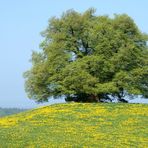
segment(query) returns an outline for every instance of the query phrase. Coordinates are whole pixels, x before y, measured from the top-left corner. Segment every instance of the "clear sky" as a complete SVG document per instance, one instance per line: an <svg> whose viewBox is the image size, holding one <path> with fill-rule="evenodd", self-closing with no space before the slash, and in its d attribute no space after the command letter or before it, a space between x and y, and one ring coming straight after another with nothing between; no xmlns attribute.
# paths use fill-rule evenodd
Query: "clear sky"
<svg viewBox="0 0 148 148"><path fill-rule="evenodd" d="M29 62L31 55L32 50L39 50L38 46L42 39L39 33L44 30L48 23L48 19L53 16L59 16L65 11L72 8L80 12L84 12L87 8L93 7L97 9L97 14L102 15L106 14L108 15L112 15L115 13L119 14L126 13L134 19L141 31L148 33L148 0L22 0L0 0L0 107L19 107L28 108L37 106L34 102L28 99L25 93L24 88L24 80L22 76L23 72L30 68L32 66Z"/></svg>

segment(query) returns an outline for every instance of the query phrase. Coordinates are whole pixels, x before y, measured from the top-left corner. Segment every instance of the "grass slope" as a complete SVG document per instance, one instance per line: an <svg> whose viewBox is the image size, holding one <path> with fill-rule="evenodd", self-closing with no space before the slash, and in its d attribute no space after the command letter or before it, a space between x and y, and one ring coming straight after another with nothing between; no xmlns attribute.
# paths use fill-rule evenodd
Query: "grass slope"
<svg viewBox="0 0 148 148"><path fill-rule="evenodd" d="M14 115L8 117L0 118L0 147L5 148L29 147L33 148L46 147L63 147L67 148L71 147L78 148L84 147L86 148L91 147L102 148L107 147L111 147L124 148L129 147L148 148L148 105L140 104L116 104L110 103L102 104L91 104L71 103L69 104L61 104L48 106L40 108Z"/></svg>

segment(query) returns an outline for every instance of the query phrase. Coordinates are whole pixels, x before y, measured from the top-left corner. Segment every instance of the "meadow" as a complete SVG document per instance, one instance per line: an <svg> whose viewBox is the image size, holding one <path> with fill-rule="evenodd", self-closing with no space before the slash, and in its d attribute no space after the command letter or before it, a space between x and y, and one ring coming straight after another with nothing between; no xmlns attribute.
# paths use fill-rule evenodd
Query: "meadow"
<svg viewBox="0 0 148 148"><path fill-rule="evenodd" d="M0 118L0 148L17 148L21 147L34 148L58 147L63 148L99 148L105 148L103 147L112 148L124 148L128 147L143 148L148 148L148 104L134 104L112 103L68 103L66 104L59 104L42 107L6 117Z"/></svg>

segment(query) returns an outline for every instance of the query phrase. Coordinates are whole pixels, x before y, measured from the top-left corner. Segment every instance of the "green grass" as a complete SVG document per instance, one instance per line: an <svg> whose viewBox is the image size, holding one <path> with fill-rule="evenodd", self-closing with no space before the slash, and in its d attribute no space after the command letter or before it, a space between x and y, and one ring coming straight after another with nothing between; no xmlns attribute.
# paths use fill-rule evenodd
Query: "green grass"
<svg viewBox="0 0 148 148"><path fill-rule="evenodd" d="M8 117L0 118L0 147L5 148L29 147L32 148L48 147L50 148L54 147L67 148L71 147L75 148L79 148L83 147L88 148L94 147L99 148L103 148L105 147L110 148L114 147L121 148L132 147L141 148L148 148L148 105L144 104L121 104L109 103L91 104L71 103L69 104L61 104L53 105L35 109L30 111L23 112L19 114L10 116Z"/></svg>

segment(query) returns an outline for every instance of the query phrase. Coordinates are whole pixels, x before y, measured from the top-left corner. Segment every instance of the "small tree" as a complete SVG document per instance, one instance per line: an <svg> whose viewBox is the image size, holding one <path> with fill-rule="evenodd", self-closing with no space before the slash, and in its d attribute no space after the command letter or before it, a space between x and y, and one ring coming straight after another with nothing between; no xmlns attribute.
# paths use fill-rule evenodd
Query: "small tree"
<svg viewBox="0 0 148 148"><path fill-rule="evenodd" d="M41 52L32 52L32 68L24 74L26 81L26 90L28 97L38 102L47 101L51 97L57 97L64 96L66 101L90 102L111 101L116 99L120 102L127 102L125 99L126 96L141 95L148 98L148 49L147 42L148 38L146 34L141 33L141 32L130 17L126 14L120 15L115 15L113 19L106 16L95 16L95 9L90 9L82 14L70 9L59 18L54 17L49 20L49 24L46 30L42 34L45 39L40 46L42 50Z"/></svg>

